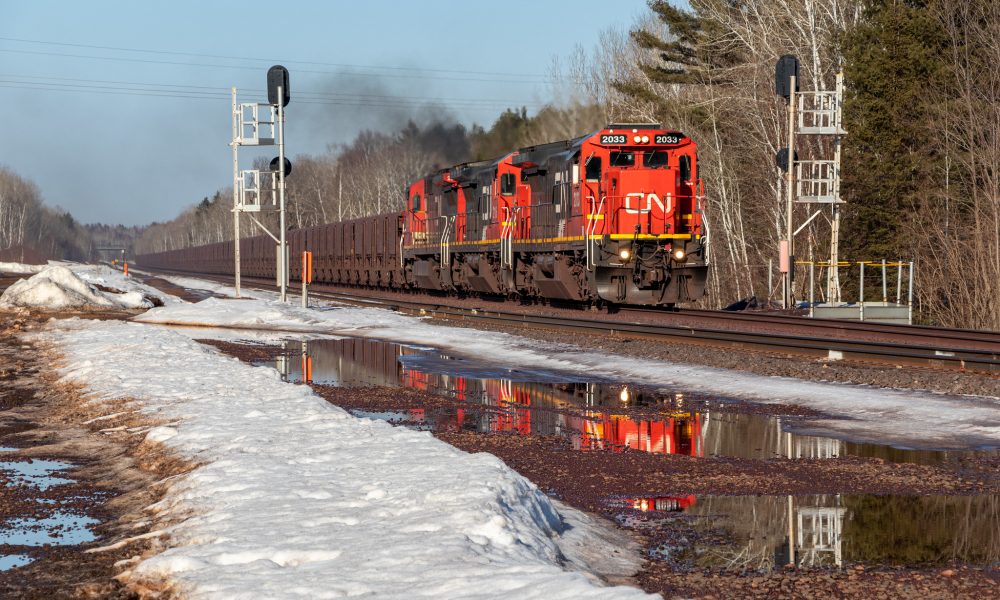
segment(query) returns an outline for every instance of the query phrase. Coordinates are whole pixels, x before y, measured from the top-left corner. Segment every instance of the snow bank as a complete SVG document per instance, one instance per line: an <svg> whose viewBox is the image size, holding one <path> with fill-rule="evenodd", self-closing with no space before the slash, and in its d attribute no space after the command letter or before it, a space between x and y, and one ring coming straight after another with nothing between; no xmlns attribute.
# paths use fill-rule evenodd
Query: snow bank
<svg viewBox="0 0 1000 600"><path fill-rule="evenodd" d="M554 370L689 392L701 392L767 403L797 404L820 410L835 418L809 419L799 432L915 448L963 449L1000 445L1000 399L985 397L960 397L908 390L891 390L855 385L810 382L792 378L760 376L731 370L613 355L583 350L576 346L551 344L507 334L431 324L422 319L375 308L336 307L317 310L263 301L236 301L212 299L198 303L153 309L134 319L150 323L179 324L320 333L370 337L420 345L431 345L463 355L491 359L504 366L541 365Z"/></svg>
<svg viewBox="0 0 1000 600"><path fill-rule="evenodd" d="M490 454L465 454L425 433L353 416L315 396L308 387L284 383L273 368L255 368L216 353L174 331L132 323L71 320L55 322L43 337L60 345L65 355L62 380L81 384L99 398L136 397L147 414L165 423L146 435L205 465L176 480L157 509L167 518L183 519L169 530L172 548L140 563L134 572L141 576L165 576L178 581L184 594L194 598L324 598L366 594L382 598L647 598L638 589L601 587L581 572L563 570L562 539L571 547L601 535L593 521L575 516L572 533L544 493ZM252 300L227 302L250 309Z"/></svg>
<svg viewBox="0 0 1000 600"><path fill-rule="evenodd" d="M59 309L92 307L101 308L123 308L127 309L148 308L167 302L180 302L176 298L158 292L149 287L129 279L107 267L88 265L76 265L72 268L61 265L49 265L29 279L19 280L8 288L0 298L0 307L20 306Z"/></svg>
<svg viewBox="0 0 1000 600"><path fill-rule="evenodd" d="M126 277L123 272L105 265L79 264L70 265L71 270L82 279L92 284L117 290L122 292L137 291L149 298L155 299L154 304L160 305L183 304L183 300L142 283L131 277Z"/></svg>
<svg viewBox="0 0 1000 600"><path fill-rule="evenodd" d="M20 263L6 262L0 262L0 273L17 274L32 274L37 273L44 269L48 265L32 265Z"/></svg>
<svg viewBox="0 0 1000 600"><path fill-rule="evenodd" d="M175 275L166 275L156 272L156 276L182 288L206 291L216 295L236 298L236 293L235 287L222 283L207 280ZM243 286L241 289L241 297L246 298L251 298L272 299L277 298L277 293L254 289Z"/></svg>

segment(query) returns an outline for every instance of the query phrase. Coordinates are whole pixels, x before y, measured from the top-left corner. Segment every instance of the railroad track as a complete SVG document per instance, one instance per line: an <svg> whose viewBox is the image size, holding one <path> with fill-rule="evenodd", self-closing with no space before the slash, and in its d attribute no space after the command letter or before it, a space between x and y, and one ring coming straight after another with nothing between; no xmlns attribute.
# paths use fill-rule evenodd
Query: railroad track
<svg viewBox="0 0 1000 600"><path fill-rule="evenodd" d="M314 285L309 293L312 297L457 320L517 324L598 335L706 345L743 351L765 351L830 360L842 360L988 374L1000 377L1000 337L998 333L926 327L838 321L779 315L697 310L674 312L637 308L625 309L612 320L598 313L568 314L540 314L485 305L459 305L446 299L423 295L405 299L396 294L388 295ZM269 281L244 278L245 285L272 290L276 287ZM202 278L229 283L228 277L195 275Z"/></svg>

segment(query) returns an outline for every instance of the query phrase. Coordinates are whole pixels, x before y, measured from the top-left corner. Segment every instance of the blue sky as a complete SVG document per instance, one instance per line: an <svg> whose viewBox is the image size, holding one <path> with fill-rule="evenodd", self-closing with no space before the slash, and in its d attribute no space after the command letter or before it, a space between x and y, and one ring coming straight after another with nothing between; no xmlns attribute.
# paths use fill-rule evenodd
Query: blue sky
<svg viewBox="0 0 1000 600"><path fill-rule="evenodd" d="M168 219L231 181L229 87L239 87L242 101L262 100L266 68L281 61L291 72L292 103L288 107L287 147L289 154L322 152L328 145L349 141L363 127L391 130L410 116L428 115L428 105L444 104L459 122L489 125L505 106L538 106L550 97L546 79L553 57L566 57L577 43L590 50L604 29L627 28L647 10L645 0L471 2L467 0L286 2L185 0L167 2L51 1L7 3L0 27L0 103L6 116L0 138L0 163L37 183L47 204L64 208L82 221L139 224Z"/></svg>

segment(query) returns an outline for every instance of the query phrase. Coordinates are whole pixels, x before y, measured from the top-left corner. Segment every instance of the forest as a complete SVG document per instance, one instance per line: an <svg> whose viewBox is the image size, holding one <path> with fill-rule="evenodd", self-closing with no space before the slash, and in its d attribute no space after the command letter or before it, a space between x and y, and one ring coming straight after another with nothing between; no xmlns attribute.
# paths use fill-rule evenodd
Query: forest
<svg viewBox="0 0 1000 600"><path fill-rule="evenodd" d="M1000 329L1000 309L994 300L1000 289L1000 5L990 0L691 0L687 5L655 0L629 30L612 30L551 64L551 104L534 114L513 106L488 127L450 122L413 122L396 132L364 131L348 144L330 146L324 154L292 156L294 171L288 179L288 226L307 227L401 208L408 182L438 167L498 156L517 147L578 136L613 122L655 122L684 132L700 145L700 171L707 193L705 216L710 228L710 291L703 305L718 308L740 298L776 296L768 287L784 230L783 178L774 158L787 139L785 101L774 93L774 64L779 55L794 54L800 59L802 90L831 90L840 71L846 83L843 142L841 260L913 260L917 311L921 322L956 327ZM94 228L82 228L71 217L41 207L35 187L8 171L0 169L0 247L43 238L64 256L76 256L93 246ZM132 231L107 227L95 232L102 237L134 238L135 253L162 251L232 238L232 189L220 189L207 195L171 221ZM796 258L821 260L829 255L830 223L825 212L796 236ZM829 151L824 142L801 139L798 154L808 157ZM809 297L801 271L795 282L795 297ZM845 269L842 279L846 298L857 283ZM806 206L797 206L795 220L801 224L811 214Z"/></svg>

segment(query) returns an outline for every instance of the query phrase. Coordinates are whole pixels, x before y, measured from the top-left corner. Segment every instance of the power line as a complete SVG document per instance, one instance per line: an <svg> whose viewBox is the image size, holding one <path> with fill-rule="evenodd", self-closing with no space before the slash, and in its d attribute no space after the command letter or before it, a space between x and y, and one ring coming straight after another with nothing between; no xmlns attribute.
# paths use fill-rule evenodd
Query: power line
<svg viewBox="0 0 1000 600"><path fill-rule="evenodd" d="M199 53L131 48L38 40L4 37L0 37L0 41L82 48L117 51L164 55L185 56L263 62L273 62L295 64L306 64L344 68L351 68L372 69L434 72L460 74L469 74L508 77L529 77L538 78L544 81L549 78L545 75L529 73L514 73L428 68L413 69L412 67L392 66L363 65L302 60L296 59L270 59Z"/></svg>
<svg viewBox="0 0 1000 600"><path fill-rule="evenodd" d="M210 63L201 63L144 59L137 58L85 55L77 54L0 48L0 52L34 55L136 63L194 67L234 69L258 71L260 66L233 65ZM455 77L414 74L397 74L334 71L324 70L296 69L296 73L349 76L407 79L432 79L446 81L465 81L522 84L530 84L535 85L544 82L537 80L525 80L498 78Z"/></svg>
<svg viewBox="0 0 1000 600"><path fill-rule="evenodd" d="M228 93L176 90L178 91L119 87L93 86L78 84L65 84L0 80L0 88L34 91L51 91L108 95L136 96L223 101L229 101L231 97ZM318 98L297 99L296 104L339 106L360 106L378 108L394 108L411 109L428 107L427 103L385 100L376 100L361 98L326 99ZM495 105L454 103L447 106L469 110L494 112L501 108L509 108L509 105L499 104Z"/></svg>
<svg viewBox="0 0 1000 600"><path fill-rule="evenodd" d="M200 90L207 90L212 93L223 94L229 97L230 87L186 84L177 84L59 77L16 74L0 74L0 78L7 78L7 83L37 83L32 81L12 81L16 80L43 80L37 84L54 85L70 85L61 83L48 83L52 82L76 82L86 84L109 84L113 86L133 86L150 92L158 88L172 88L180 92L205 93ZM527 106L536 107L544 105L538 102L527 102L514 100L465 98L459 97L431 97L384 94L355 94L307 91L296 91L296 98L305 99L311 98L320 99L346 99L403 100L430 103L480 104L492 106ZM266 91L262 88L239 88L243 91L262 94ZM148 91L142 88L153 88Z"/></svg>

